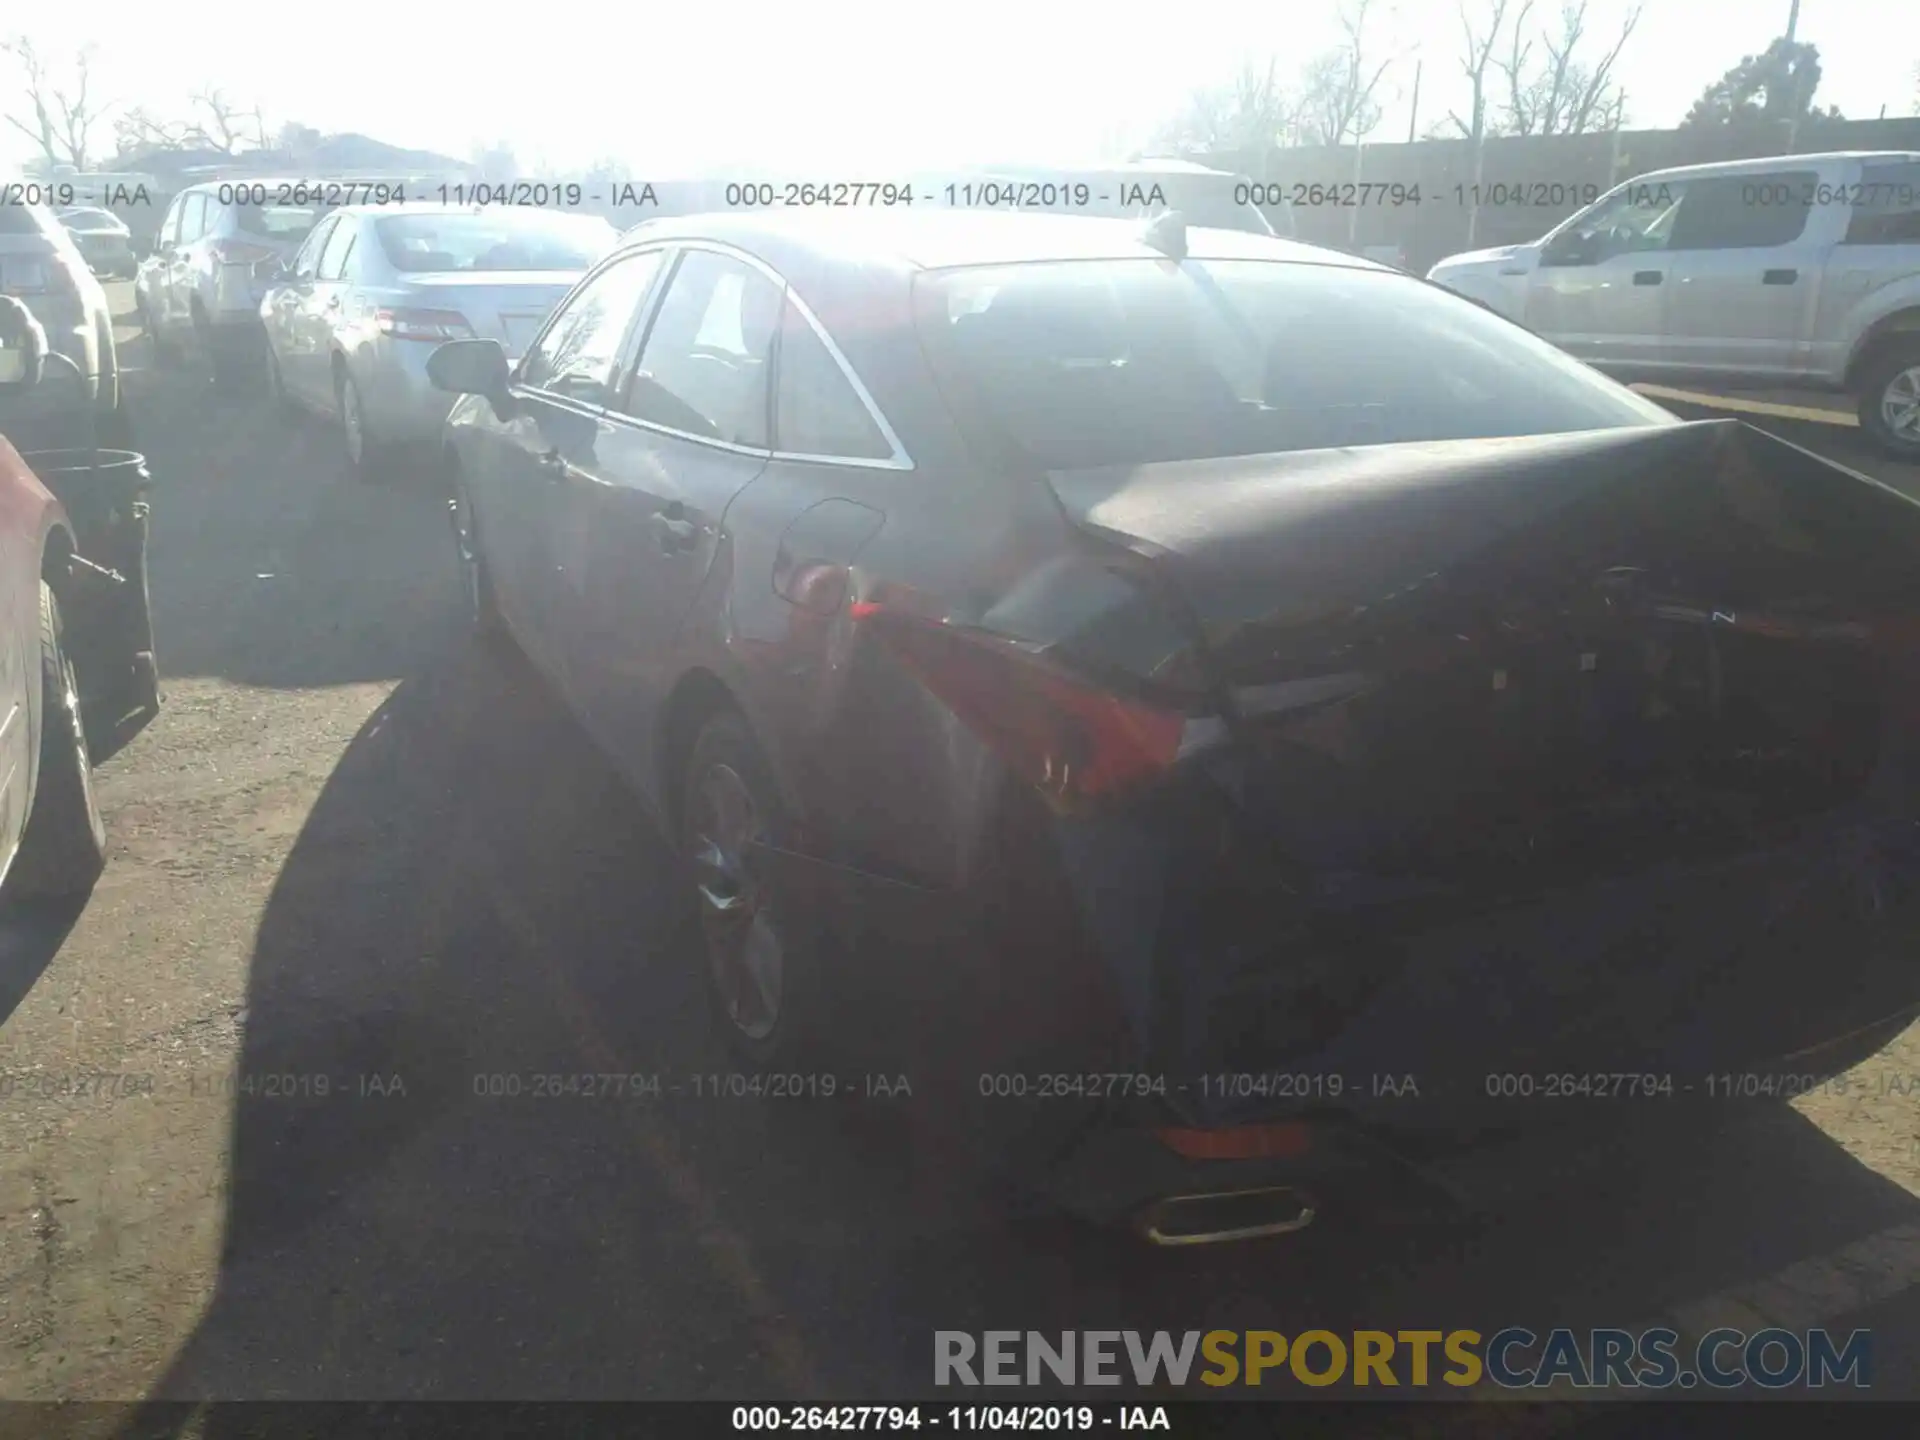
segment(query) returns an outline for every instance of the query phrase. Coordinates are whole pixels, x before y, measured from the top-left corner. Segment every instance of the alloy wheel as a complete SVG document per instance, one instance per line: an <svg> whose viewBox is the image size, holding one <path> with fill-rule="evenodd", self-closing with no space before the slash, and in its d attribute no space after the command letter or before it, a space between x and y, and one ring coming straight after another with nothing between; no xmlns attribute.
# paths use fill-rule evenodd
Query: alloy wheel
<svg viewBox="0 0 1920 1440"><path fill-rule="evenodd" d="M1920 365L1915 365L1894 374L1883 389L1880 401L1881 414L1889 431L1903 441L1920 442Z"/></svg>
<svg viewBox="0 0 1920 1440"><path fill-rule="evenodd" d="M747 784L733 767L716 761L701 776L690 797L687 829L689 858L695 873L703 933L715 991L732 1024L750 1041L764 1041L780 1022L786 951L770 904L746 861L749 846L764 838L764 825Z"/></svg>

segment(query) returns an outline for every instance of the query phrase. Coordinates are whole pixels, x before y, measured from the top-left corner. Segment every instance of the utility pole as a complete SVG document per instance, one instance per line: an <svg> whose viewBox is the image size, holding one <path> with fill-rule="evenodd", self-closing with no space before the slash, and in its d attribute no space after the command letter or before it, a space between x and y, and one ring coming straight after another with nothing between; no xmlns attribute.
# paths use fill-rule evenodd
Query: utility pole
<svg viewBox="0 0 1920 1440"><path fill-rule="evenodd" d="M1797 29L1797 20L1800 7L1800 0L1790 0L1790 10L1784 38L1790 45L1794 42Z"/></svg>
<svg viewBox="0 0 1920 1440"><path fill-rule="evenodd" d="M1414 143L1417 137L1417 121L1421 78L1422 62L1417 60L1410 115L1408 137L1408 144Z"/></svg>

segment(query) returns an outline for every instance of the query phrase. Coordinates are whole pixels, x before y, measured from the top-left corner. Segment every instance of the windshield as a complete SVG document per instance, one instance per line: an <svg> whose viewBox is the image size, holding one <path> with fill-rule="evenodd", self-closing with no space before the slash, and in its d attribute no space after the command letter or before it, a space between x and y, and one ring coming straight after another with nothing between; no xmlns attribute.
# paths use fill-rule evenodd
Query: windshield
<svg viewBox="0 0 1920 1440"><path fill-rule="evenodd" d="M1043 468L1062 469L1357 445L1563 432L1667 422L1666 412L1567 357L1524 330L1412 277L1328 266L1259 261L1061 261L933 272L918 281L918 323L950 400L971 425L989 428Z"/></svg>
<svg viewBox="0 0 1920 1440"><path fill-rule="evenodd" d="M586 269L619 238L612 224L595 217L537 212L504 213L489 211L480 213L392 215L377 220L374 227L384 253L395 269L404 272L488 271L574 271Z"/></svg>
<svg viewBox="0 0 1920 1440"><path fill-rule="evenodd" d="M114 229L119 227L120 223L110 212L92 208L77 208L60 212L59 217L63 223L72 228L101 228Z"/></svg>
<svg viewBox="0 0 1920 1440"><path fill-rule="evenodd" d="M240 205L235 207L239 229L247 233L278 241L298 241L311 231L324 211L316 207L263 205Z"/></svg>

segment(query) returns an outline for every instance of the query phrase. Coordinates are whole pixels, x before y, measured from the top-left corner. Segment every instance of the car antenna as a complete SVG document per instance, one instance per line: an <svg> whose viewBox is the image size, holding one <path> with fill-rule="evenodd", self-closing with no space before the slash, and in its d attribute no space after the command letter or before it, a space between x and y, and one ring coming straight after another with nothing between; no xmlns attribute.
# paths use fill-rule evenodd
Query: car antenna
<svg viewBox="0 0 1920 1440"><path fill-rule="evenodd" d="M1168 210L1153 218L1143 229L1142 238L1145 244L1177 261L1185 260L1188 253L1185 219L1181 212Z"/></svg>

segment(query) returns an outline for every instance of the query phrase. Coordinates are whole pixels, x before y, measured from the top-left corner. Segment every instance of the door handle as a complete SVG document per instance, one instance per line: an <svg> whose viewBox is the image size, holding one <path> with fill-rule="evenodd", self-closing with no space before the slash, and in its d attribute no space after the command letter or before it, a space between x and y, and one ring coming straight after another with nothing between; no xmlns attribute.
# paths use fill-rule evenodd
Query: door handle
<svg viewBox="0 0 1920 1440"><path fill-rule="evenodd" d="M1790 285L1796 282L1798 273L1796 269L1773 269L1763 272L1762 283L1766 285Z"/></svg>
<svg viewBox="0 0 1920 1440"><path fill-rule="evenodd" d="M691 520L671 518L663 512L653 516L652 524L659 547L663 552L671 554L683 552L696 545L699 533L699 526Z"/></svg>
<svg viewBox="0 0 1920 1440"><path fill-rule="evenodd" d="M556 447L541 454L537 457L536 463L542 473L549 479L555 481L565 480L571 472L571 467Z"/></svg>
<svg viewBox="0 0 1920 1440"><path fill-rule="evenodd" d="M1662 284L1665 272L1655 271L1639 271L1634 273L1632 283L1636 286L1656 286Z"/></svg>

